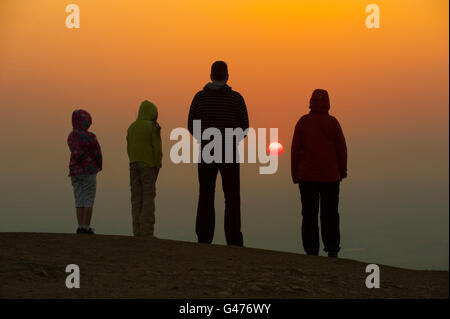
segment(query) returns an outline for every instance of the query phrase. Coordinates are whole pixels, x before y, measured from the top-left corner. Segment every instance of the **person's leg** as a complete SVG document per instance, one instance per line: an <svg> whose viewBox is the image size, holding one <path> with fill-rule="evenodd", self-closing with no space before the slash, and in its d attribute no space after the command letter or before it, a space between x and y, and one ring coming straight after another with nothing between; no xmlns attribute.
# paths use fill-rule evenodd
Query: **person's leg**
<svg viewBox="0 0 450 319"><path fill-rule="evenodd" d="M214 205L215 191L215 187L218 170L217 164L213 164L199 163L198 166L199 192L198 206L197 210L196 225L196 232L199 243L211 243L214 237L215 219L215 210Z"/></svg>
<svg viewBox="0 0 450 319"><path fill-rule="evenodd" d="M84 225L89 228L90 224L91 224L91 220L93 211L93 207L84 207L83 212L83 225Z"/></svg>
<svg viewBox="0 0 450 319"><path fill-rule="evenodd" d="M151 167L141 167L142 191L142 209L139 222L140 224L140 232L141 236L146 236L151 237L154 235L155 213L155 202L156 190L157 168Z"/></svg>
<svg viewBox="0 0 450 319"><path fill-rule="evenodd" d="M130 184L131 196L132 216L132 220L133 236L140 236L140 217L142 210L142 203L143 199L142 188L142 184L140 170L138 164L130 164Z"/></svg>
<svg viewBox="0 0 450 319"><path fill-rule="evenodd" d="M302 211L302 236L303 246L306 253L310 255L318 255L320 246L319 235L318 217L319 209L319 193L317 188L317 184L312 182L300 182L299 185L301 195Z"/></svg>
<svg viewBox="0 0 450 319"><path fill-rule="evenodd" d="M75 200L76 214L78 224L77 233L81 233L81 226L83 225L84 217L83 197L82 190L82 185L78 176L71 176L71 183L73 187L74 199Z"/></svg>
<svg viewBox="0 0 450 319"><path fill-rule="evenodd" d="M225 200L225 210L224 223L226 239L228 245L243 246L243 236L241 230L240 192L240 170L239 163L222 164L219 166L222 179L222 184Z"/></svg>
<svg viewBox="0 0 450 319"><path fill-rule="evenodd" d="M93 212L93 208L95 200L96 190L96 174L89 175L83 176L83 191L82 189L83 197L83 227L89 234L93 234L91 227L90 229L91 220Z"/></svg>
<svg viewBox="0 0 450 319"><path fill-rule="evenodd" d="M83 224L84 214L84 207L76 207L76 211L78 226L85 225Z"/></svg>
<svg viewBox="0 0 450 319"><path fill-rule="evenodd" d="M339 215L338 211L340 182L333 182L331 183L321 183L320 190L320 201L321 211L320 215L321 225L322 240L324 244L324 251L328 252L332 256L336 256L340 249Z"/></svg>

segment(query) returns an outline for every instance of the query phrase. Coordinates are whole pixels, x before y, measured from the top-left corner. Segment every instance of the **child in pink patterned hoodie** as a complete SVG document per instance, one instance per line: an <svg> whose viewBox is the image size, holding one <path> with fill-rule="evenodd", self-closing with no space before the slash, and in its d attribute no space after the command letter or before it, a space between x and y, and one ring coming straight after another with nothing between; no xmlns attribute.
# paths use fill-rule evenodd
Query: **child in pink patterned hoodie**
<svg viewBox="0 0 450 319"><path fill-rule="evenodd" d="M93 230L90 226L94 201L96 192L96 174L102 170L102 155L100 146L94 133L87 131L92 122L90 114L84 110L75 110L72 115L72 120L73 130L68 137L68 144L71 154L69 168L69 174L73 188L74 193L76 210L78 223L77 234L94 234Z"/></svg>

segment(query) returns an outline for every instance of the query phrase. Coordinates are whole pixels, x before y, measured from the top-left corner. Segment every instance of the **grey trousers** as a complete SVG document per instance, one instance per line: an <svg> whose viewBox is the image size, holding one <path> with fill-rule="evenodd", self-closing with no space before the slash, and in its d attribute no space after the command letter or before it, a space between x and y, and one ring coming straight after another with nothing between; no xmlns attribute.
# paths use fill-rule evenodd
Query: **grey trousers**
<svg viewBox="0 0 450 319"><path fill-rule="evenodd" d="M130 166L131 206L132 204L132 216L133 232L134 236L153 236L154 232L155 216L155 210L156 182L159 171L159 168L151 167L147 167L139 163L132 163Z"/></svg>

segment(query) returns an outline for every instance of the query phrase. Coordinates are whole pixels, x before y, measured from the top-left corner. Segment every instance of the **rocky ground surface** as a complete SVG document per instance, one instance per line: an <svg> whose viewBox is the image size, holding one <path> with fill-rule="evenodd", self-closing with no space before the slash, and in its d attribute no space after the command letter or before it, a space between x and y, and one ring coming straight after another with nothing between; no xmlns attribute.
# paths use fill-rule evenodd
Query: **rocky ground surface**
<svg viewBox="0 0 450 319"><path fill-rule="evenodd" d="M150 239L121 236L26 233L0 233L0 298L449 298L449 271L420 271L403 269L380 265L380 289L368 289L365 284L367 264L350 260L319 257L265 250L193 243L159 239ZM65 271L68 264L77 264L80 269L80 289L67 289L65 282L68 275Z"/></svg>

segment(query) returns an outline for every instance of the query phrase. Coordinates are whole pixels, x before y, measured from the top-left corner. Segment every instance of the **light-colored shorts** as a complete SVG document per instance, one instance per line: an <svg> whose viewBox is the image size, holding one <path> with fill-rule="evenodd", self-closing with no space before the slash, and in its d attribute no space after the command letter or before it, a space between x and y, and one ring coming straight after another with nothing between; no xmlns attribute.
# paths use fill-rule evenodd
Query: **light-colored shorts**
<svg viewBox="0 0 450 319"><path fill-rule="evenodd" d="M75 200L75 207L79 208L80 207L86 207L93 208L96 192L96 173L91 175L81 175L71 176L71 181L73 188Z"/></svg>

